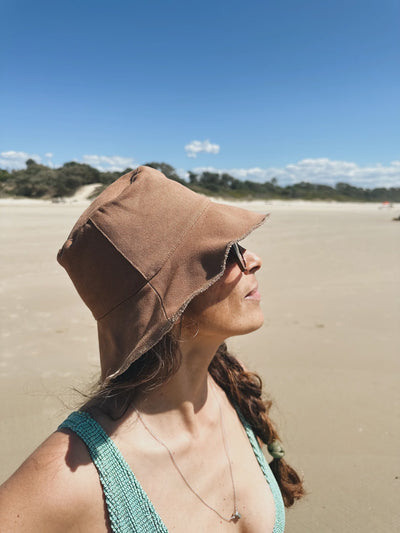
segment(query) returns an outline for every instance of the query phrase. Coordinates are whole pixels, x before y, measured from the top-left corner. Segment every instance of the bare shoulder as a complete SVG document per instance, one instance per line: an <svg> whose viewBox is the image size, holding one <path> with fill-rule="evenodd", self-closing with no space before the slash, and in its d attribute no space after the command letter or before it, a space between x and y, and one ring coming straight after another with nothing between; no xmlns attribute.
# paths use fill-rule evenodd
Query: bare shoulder
<svg viewBox="0 0 400 533"><path fill-rule="evenodd" d="M102 503L101 489L97 474L86 447L79 437L71 431L65 430L54 433L36 449L11 477L0 488L0 520L2 532L44 532L72 531L77 524L82 522L93 507Z"/></svg>

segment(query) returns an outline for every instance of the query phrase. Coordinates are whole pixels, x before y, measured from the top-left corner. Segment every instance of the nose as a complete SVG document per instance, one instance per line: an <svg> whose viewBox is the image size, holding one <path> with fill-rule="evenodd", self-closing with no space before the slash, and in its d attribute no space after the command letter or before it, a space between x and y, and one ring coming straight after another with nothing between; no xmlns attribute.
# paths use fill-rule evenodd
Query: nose
<svg viewBox="0 0 400 533"><path fill-rule="evenodd" d="M246 270L248 273L252 273L252 274L256 272L260 269L262 265L262 261L260 257L256 254L253 252L246 249L244 256L246 263Z"/></svg>

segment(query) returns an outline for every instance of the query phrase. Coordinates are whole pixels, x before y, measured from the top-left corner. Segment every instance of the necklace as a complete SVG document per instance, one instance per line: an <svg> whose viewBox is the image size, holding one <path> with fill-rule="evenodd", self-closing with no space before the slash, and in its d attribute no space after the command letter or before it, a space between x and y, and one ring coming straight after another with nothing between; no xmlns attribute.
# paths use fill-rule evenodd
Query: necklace
<svg viewBox="0 0 400 533"><path fill-rule="evenodd" d="M166 449L175 468L191 492L208 508L215 513L222 519L227 522L236 522L241 518L241 514L238 512L237 505L236 489L235 487L229 451L225 435L222 412L219 400L213 386L211 386L217 403L219 411L220 424L224 447L229 469L233 492L234 510L231 516L227 518L222 515L202 498L191 486L183 474L175 460L171 451L165 443L147 426L138 410L135 407L134 409L139 419L144 427L155 440Z"/></svg>

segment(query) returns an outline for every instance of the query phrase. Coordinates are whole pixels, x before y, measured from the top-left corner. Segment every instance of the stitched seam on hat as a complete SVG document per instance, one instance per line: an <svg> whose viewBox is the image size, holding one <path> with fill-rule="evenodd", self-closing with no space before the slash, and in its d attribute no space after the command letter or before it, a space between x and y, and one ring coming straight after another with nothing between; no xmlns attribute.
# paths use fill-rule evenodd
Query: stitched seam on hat
<svg viewBox="0 0 400 533"><path fill-rule="evenodd" d="M236 240L229 242L226 248L221 272L201 288L190 295L190 296L172 317L168 318L161 298L157 291L151 283L148 283L156 294L160 301L166 318L168 322L159 332L150 339L135 353L135 357L131 357L135 349L134 349L127 355L125 360L121 367L105 379L109 380L114 378L126 370L130 365L130 364L138 359L161 339L173 326L177 319L181 316L192 299L199 294L207 289L222 277L226 267L226 262L229 251L233 243L242 240L259 227L269 218L269 214L266 214L260 222L252 226L250 230Z"/></svg>
<svg viewBox="0 0 400 533"><path fill-rule="evenodd" d="M112 242L108 237L95 223L92 219L88 219L93 225L110 243L124 258L131 266L137 270L144 280L146 282L138 289L132 293L110 309L98 317L95 317L96 320L99 321L109 314L115 309L140 292L148 283L147 279L141 271L128 260L125 256Z"/></svg>
<svg viewBox="0 0 400 533"><path fill-rule="evenodd" d="M171 319L169 319L165 309L163 301L161 296L157 290L151 282L149 280L148 284L153 290L157 296L159 300L162 310L166 319L169 321Z"/></svg>
<svg viewBox="0 0 400 533"><path fill-rule="evenodd" d="M108 237L97 225L91 218L90 221L95 227L110 243L128 262L132 267L136 269L147 282L135 292L131 294L95 320L99 321L102 319L118 307L137 294L148 284L156 294L161 306L163 312L166 319L169 320L162 298L156 289L150 282L160 271L171 255L176 250L178 246L183 240L189 230L191 230L198 220L211 204L209 200L197 215L196 217L183 233L174 248L168 253L166 258L154 275L148 280L142 271L130 262L125 255Z"/></svg>
<svg viewBox="0 0 400 533"><path fill-rule="evenodd" d="M206 198L207 202L190 224L186 228L177 241L175 247L170 249L166 257L158 269L151 277L147 278L141 270L141 269L134 264L126 256L122 251L108 236L95 222L92 218L88 219L96 228L110 243L128 262L131 265L141 274L146 281L152 280L161 270L170 257L176 250L179 246L188 232L191 230L198 220L203 214L211 205L211 201Z"/></svg>
<svg viewBox="0 0 400 533"><path fill-rule="evenodd" d="M82 218L85 213L90 210L92 206L101 195L102 193L96 198L93 201L88 207L81 215L78 220L73 227L68 236L67 241L74 242L79 234L83 231L84 226L90 221L92 216L93 216L103 207L109 203L114 201L125 192L126 188L130 186L135 180L132 181L132 178L135 173L135 178L137 177L139 166L138 168L127 173L121 176L119 179L123 177L128 174L132 174L128 185L123 189L120 192L116 197L103 204L99 204L93 212L91 212L89 216ZM60 251L64 250L62 247Z"/></svg>
<svg viewBox="0 0 400 533"><path fill-rule="evenodd" d="M181 244L187 234L193 227L206 210L210 207L211 201L205 198L206 202L203 207L188 226L187 226L185 230L177 241L174 247L170 249L167 255L157 271L150 277L148 281L151 281L161 270L168 260L175 252Z"/></svg>
<svg viewBox="0 0 400 533"><path fill-rule="evenodd" d="M114 242L113 243L104 231L90 218L89 220L94 226L110 243L132 267L136 269L147 282L138 290L117 304L98 318L95 320L100 320L106 316L111 312L131 298L137 294L145 285L149 284L156 294L159 300L163 312L166 319L170 320L165 309L163 301L160 295L153 285L150 282L161 270L170 257L176 250L186 235L193 227L206 210L211 206L211 202L207 201L203 207L191 223L186 228L177 242L175 247L170 250L160 267L148 281L146 277L140 269L130 261Z"/></svg>
<svg viewBox="0 0 400 533"><path fill-rule="evenodd" d="M96 320L99 321L101 320L114 310L137 294L148 285L152 288L156 295L159 301L163 312L165 317L169 322L170 320L167 314L161 297L157 290L155 288L151 283L146 281L146 283L135 292L131 294L126 298L117 304L108 311L99 317L97 318L95 317Z"/></svg>
<svg viewBox="0 0 400 533"><path fill-rule="evenodd" d="M146 352L152 347L159 342L166 333L171 330L174 324L171 320L167 319L167 323L155 334L144 344L143 344L139 350L138 349L132 358L133 351L135 353L135 348L127 355L123 363L120 368L105 378L105 381L113 379L127 370L131 364L142 356Z"/></svg>
<svg viewBox="0 0 400 533"><path fill-rule="evenodd" d="M88 221L90 220L90 221L95 227L109 242L121 255L127 262L141 274L143 278L147 281L147 278L139 268L131 262L119 248L97 224L90 218Z"/></svg>
<svg viewBox="0 0 400 533"><path fill-rule="evenodd" d="M178 310L169 320L175 322L183 313L188 305L193 299L195 297L205 291L219 280L225 272L226 266L227 257L229 253L231 247L233 243L244 239L251 233L260 226L269 218L269 214L266 214L262 220L253 226L252 226L250 230L243 235L237 239L229 242L226 248L223 262L221 267L221 271L212 279L206 284L196 291L190 295L184 303Z"/></svg>
<svg viewBox="0 0 400 533"><path fill-rule="evenodd" d="M147 281L140 288L121 301L117 304L115 305L109 310L102 315L98 317L95 317L96 321L99 321L106 317L106 316L117 308L136 295L149 284Z"/></svg>
<svg viewBox="0 0 400 533"><path fill-rule="evenodd" d="M237 239L228 243L225 252L223 263L221 267L222 269L217 275L206 284L192 294L171 318L168 317L162 298L154 286L150 281L154 278L156 274L149 280L146 279L142 272L137 269L142 276L146 281L142 287L128 296L105 313L99 317L94 317L97 321L101 320L114 310L137 294L147 285L151 287L157 296L164 314L165 318L169 321L175 322L184 311L192 299L199 294L207 290L212 285L222 277L226 267L226 260L230 249L233 243L244 239L252 232L264 223L269 216L268 213L260 222L251 228L248 232ZM94 225L107 239L112 244L106 235L96 225L93 221L91 221ZM132 264L117 247L115 247L128 262L135 268ZM200 213L202 214L210 204L207 204ZM197 221L199 217L197 217L195 222Z"/></svg>

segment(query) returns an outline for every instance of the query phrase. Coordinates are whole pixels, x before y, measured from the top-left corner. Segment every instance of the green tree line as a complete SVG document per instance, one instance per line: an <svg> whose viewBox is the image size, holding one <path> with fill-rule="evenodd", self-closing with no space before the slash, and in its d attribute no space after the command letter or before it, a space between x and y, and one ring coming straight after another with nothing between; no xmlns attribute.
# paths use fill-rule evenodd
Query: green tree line
<svg viewBox="0 0 400 533"><path fill-rule="evenodd" d="M174 167L166 163L151 162L146 165L160 170L169 178L179 182L197 192L211 196L241 199L296 199L319 200L387 202L400 202L400 187L394 188L359 188L343 182L338 182L334 187L327 185L304 182L284 186L280 186L275 178L261 183L248 180L240 180L226 173L214 173L206 171L198 174L189 171L189 180L185 181L178 176ZM101 190L114 181L123 174L133 169L128 168L121 172L102 172L86 164L74 162L68 162L58 168L51 168L29 159L26 163L26 169L8 171L0 168L0 195L4 197L55 198L72 196L82 185L99 183L94 195L100 194Z"/></svg>

